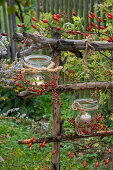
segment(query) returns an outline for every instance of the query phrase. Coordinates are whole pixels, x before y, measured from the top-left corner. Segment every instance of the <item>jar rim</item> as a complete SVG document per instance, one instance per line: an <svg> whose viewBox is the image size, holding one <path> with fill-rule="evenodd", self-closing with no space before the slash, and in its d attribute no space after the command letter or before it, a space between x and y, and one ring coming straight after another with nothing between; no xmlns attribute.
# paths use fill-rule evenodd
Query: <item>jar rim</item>
<svg viewBox="0 0 113 170"><path fill-rule="evenodd" d="M39 65L43 65L41 66L49 64L51 60L51 57L46 55L41 55L37 54L35 55L31 55L24 57L24 61L28 64L35 66ZM36 59L41 59L41 62L40 60L36 61ZM34 59L34 60L33 61L33 59Z"/></svg>

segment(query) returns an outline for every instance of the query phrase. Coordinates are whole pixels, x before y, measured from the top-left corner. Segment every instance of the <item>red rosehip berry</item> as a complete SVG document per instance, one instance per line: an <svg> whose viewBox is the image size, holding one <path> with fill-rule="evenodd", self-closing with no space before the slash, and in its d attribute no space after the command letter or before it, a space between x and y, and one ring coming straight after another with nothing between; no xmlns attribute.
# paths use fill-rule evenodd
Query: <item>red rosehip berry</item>
<svg viewBox="0 0 113 170"><path fill-rule="evenodd" d="M92 12L89 14L93 17L95 17L95 14Z"/></svg>
<svg viewBox="0 0 113 170"><path fill-rule="evenodd" d="M32 20L36 21L38 20L34 17L32 17Z"/></svg>
<svg viewBox="0 0 113 170"><path fill-rule="evenodd" d="M71 153L71 151L69 151L68 154L69 156Z"/></svg>
<svg viewBox="0 0 113 170"><path fill-rule="evenodd" d="M42 147L42 143L41 142L40 147Z"/></svg>
<svg viewBox="0 0 113 170"><path fill-rule="evenodd" d="M73 12L73 16L76 16L76 12L74 10Z"/></svg>
<svg viewBox="0 0 113 170"><path fill-rule="evenodd" d="M100 29L105 29L105 27L104 26L100 26Z"/></svg>
<svg viewBox="0 0 113 170"><path fill-rule="evenodd" d="M21 43L24 44L25 42L25 40L22 40Z"/></svg>
<svg viewBox="0 0 113 170"><path fill-rule="evenodd" d="M1 33L2 36L7 36L7 33Z"/></svg>
<svg viewBox="0 0 113 170"><path fill-rule="evenodd" d="M93 20L93 16L88 16L89 18Z"/></svg>
<svg viewBox="0 0 113 170"><path fill-rule="evenodd" d="M86 146L86 149L89 149L89 146Z"/></svg>
<svg viewBox="0 0 113 170"><path fill-rule="evenodd" d="M98 25L95 25L95 28L98 29Z"/></svg>
<svg viewBox="0 0 113 170"><path fill-rule="evenodd" d="M91 26L95 26L96 25L92 22L91 21Z"/></svg>
<svg viewBox="0 0 113 170"><path fill-rule="evenodd" d="M57 27L57 30L61 30L61 28L59 27Z"/></svg>
<svg viewBox="0 0 113 170"><path fill-rule="evenodd" d="M32 143L29 143L29 147L31 147Z"/></svg>
<svg viewBox="0 0 113 170"><path fill-rule="evenodd" d="M111 149L108 149L108 152L111 153Z"/></svg>
<svg viewBox="0 0 113 170"><path fill-rule="evenodd" d="M76 35L76 32L73 32L73 35Z"/></svg>
<svg viewBox="0 0 113 170"><path fill-rule="evenodd" d="M60 14L57 14L57 18L60 18L61 17Z"/></svg>
<svg viewBox="0 0 113 170"><path fill-rule="evenodd" d="M45 23L47 23L49 22L45 19L43 19L44 24Z"/></svg>
<svg viewBox="0 0 113 170"><path fill-rule="evenodd" d="M109 163L109 159L108 158L105 162L105 165Z"/></svg>
<svg viewBox="0 0 113 170"><path fill-rule="evenodd" d="M36 26L34 25L31 26L35 29L36 29Z"/></svg>
<svg viewBox="0 0 113 170"><path fill-rule="evenodd" d="M33 136L30 140L30 142L33 142L34 138Z"/></svg>
<svg viewBox="0 0 113 170"><path fill-rule="evenodd" d="M56 15L55 17L53 17L54 20L59 21L59 20Z"/></svg>
<svg viewBox="0 0 113 170"><path fill-rule="evenodd" d="M96 162L95 166L96 168L99 164L99 162Z"/></svg>
<svg viewBox="0 0 113 170"><path fill-rule="evenodd" d="M109 14L108 18L111 19L112 19L113 16L110 16Z"/></svg>
<svg viewBox="0 0 113 170"><path fill-rule="evenodd" d="M102 40L105 40L105 37L101 37Z"/></svg>
<svg viewBox="0 0 113 170"><path fill-rule="evenodd" d="M45 146L45 142L43 142L42 145L43 148Z"/></svg>
<svg viewBox="0 0 113 170"><path fill-rule="evenodd" d="M107 14L112 17L113 17L113 15L110 13Z"/></svg>
<svg viewBox="0 0 113 170"><path fill-rule="evenodd" d="M52 153L53 156L56 152L56 151L55 149Z"/></svg>
<svg viewBox="0 0 113 170"><path fill-rule="evenodd" d="M20 24L18 24L18 27L24 27Z"/></svg>
<svg viewBox="0 0 113 170"><path fill-rule="evenodd" d="M72 159L74 156L74 152L71 156Z"/></svg>
<svg viewBox="0 0 113 170"><path fill-rule="evenodd" d="M85 169L86 165L86 161L84 161L83 166Z"/></svg>
<svg viewBox="0 0 113 170"><path fill-rule="evenodd" d="M98 22L102 22L102 18L100 17L98 17Z"/></svg>
<svg viewBox="0 0 113 170"><path fill-rule="evenodd" d="M89 25L86 31L89 31L87 32L91 31L91 27Z"/></svg>
<svg viewBox="0 0 113 170"><path fill-rule="evenodd" d="M89 34L87 33L84 34L87 36L89 36Z"/></svg>

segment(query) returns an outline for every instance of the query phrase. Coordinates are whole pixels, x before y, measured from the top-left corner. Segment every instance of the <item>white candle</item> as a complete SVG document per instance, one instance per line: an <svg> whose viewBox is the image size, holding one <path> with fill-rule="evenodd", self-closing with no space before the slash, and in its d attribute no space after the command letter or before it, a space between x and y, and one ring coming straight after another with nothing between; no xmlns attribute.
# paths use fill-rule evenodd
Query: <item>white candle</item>
<svg viewBox="0 0 113 170"><path fill-rule="evenodd" d="M90 115L86 113L85 115L81 115L80 119L80 123L83 124L86 122L90 122L91 120L91 115Z"/></svg>

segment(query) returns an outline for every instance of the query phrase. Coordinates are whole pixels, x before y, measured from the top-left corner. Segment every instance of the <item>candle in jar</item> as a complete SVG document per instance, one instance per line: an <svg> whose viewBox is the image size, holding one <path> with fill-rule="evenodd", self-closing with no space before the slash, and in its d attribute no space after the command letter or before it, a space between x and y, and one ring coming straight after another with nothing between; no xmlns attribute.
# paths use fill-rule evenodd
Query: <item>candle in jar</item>
<svg viewBox="0 0 113 170"><path fill-rule="evenodd" d="M91 115L90 115L86 113L85 115L81 115L80 119L80 123L83 124L86 122L90 122L91 120Z"/></svg>

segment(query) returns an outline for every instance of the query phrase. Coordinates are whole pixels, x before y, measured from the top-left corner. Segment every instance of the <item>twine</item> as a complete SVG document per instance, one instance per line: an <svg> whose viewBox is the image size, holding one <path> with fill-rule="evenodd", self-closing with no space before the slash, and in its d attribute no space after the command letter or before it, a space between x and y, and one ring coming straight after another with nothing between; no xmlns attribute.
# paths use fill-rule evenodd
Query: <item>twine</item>
<svg viewBox="0 0 113 170"><path fill-rule="evenodd" d="M86 48L84 54L83 60L85 65L85 74L89 73L88 72L88 66L87 59L88 47L89 47L94 50L92 51L95 51L95 49L89 42L89 41L94 39L87 37L86 41L85 39Z"/></svg>
<svg viewBox="0 0 113 170"><path fill-rule="evenodd" d="M37 68L33 67L27 64L25 61L24 64L27 68L22 68L21 71L22 74L28 71L31 71L33 74L37 74L40 71L49 73L48 72L60 72L63 67L63 66L58 66L58 67L55 67L55 63L51 61L50 65L48 67ZM55 67L55 68L54 67Z"/></svg>
<svg viewBox="0 0 113 170"><path fill-rule="evenodd" d="M91 103L91 101L83 100L85 101L82 100L78 102L75 101L71 106L72 109L74 110L78 110L82 112L87 111L93 111L98 109L98 105L94 106L95 107L89 108L83 107L80 103L84 102L85 105L85 103L88 104L94 104L93 100ZM79 106L76 106L77 105Z"/></svg>

